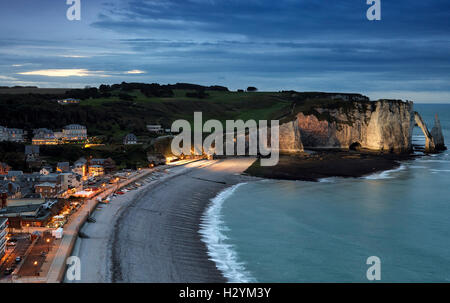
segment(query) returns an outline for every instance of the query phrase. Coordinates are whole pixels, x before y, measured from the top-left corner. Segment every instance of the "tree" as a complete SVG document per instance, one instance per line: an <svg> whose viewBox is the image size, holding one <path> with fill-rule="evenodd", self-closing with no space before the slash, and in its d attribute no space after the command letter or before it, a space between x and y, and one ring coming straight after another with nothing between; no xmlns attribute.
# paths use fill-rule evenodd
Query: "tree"
<svg viewBox="0 0 450 303"><path fill-rule="evenodd" d="M251 86L247 88L247 92L255 92L259 90L255 87Z"/></svg>

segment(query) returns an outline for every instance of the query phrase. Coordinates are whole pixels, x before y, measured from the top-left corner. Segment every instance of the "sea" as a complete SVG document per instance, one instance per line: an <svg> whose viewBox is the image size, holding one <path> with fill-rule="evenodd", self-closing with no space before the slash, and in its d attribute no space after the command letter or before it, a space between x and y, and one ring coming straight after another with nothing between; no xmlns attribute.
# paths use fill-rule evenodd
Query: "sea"
<svg viewBox="0 0 450 303"><path fill-rule="evenodd" d="M450 158L448 150L438 154L421 156L414 160L404 161L399 168L359 178L329 178L315 182L266 180L238 184L225 190L212 200L204 215L200 232L208 248L209 255L229 282L422 282L450 282ZM419 112L431 130L434 124L434 114L439 115L446 143L450 146L450 104L415 104L415 110ZM424 146L425 138L417 126L412 137L415 144ZM367 262L370 257L377 257L377 263ZM373 281L374 265L378 280Z"/></svg>

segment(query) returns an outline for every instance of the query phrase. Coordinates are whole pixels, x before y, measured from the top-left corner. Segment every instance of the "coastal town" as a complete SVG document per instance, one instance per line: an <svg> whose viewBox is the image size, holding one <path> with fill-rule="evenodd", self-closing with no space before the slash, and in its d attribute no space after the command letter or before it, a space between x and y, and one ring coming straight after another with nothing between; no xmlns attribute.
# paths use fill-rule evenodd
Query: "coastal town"
<svg viewBox="0 0 450 303"><path fill-rule="evenodd" d="M0 162L0 282L18 282L24 280L49 281L54 274L54 282L61 280L61 274L65 269L65 263L61 262L56 266L57 260L65 260L70 252L69 246L64 246L63 237L70 238L73 243L75 236L69 232L71 228L76 230L85 222L96 222L91 213L97 205L108 204L117 197L136 190L152 180L150 175L167 169L165 158L156 162L150 158L147 166L134 169L118 168L112 158L82 157L73 162L65 161L50 165L40 156L40 147L47 145L63 145L84 146L90 144L86 126L71 123L58 132L45 128L33 129L31 140L27 146L27 132L21 129L0 127L0 142L24 143L24 151L28 172L16 170L7 163ZM123 146L139 144L137 136L130 133L123 137ZM165 130L159 125L148 125L148 131L158 135L163 135Z"/></svg>

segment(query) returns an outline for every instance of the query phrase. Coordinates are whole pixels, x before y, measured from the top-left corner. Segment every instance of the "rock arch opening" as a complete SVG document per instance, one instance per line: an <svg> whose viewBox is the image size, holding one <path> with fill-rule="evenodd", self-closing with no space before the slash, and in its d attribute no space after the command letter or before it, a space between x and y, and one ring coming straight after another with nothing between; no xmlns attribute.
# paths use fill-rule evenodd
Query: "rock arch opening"
<svg viewBox="0 0 450 303"><path fill-rule="evenodd" d="M349 147L349 150L354 151L360 151L362 149L362 145L358 142L356 142L352 143Z"/></svg>
<svg viewBox="0 0 450 303"><path fill-rule="evenodd" d="M428 130L427 126L423 120L419 113L415 112L414 115L415 120L415 124L421 129L425 137L425 142L424 151L427 153L433 153L442 150L446 149L439 119L437 115L435 117L435 124L431 132Z"/></svg>

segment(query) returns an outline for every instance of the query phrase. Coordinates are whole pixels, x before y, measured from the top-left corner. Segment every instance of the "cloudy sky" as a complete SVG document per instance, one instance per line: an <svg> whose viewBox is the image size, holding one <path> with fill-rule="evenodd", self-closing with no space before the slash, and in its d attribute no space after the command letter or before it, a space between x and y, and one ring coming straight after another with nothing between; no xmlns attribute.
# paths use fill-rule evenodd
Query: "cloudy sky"
<svg viewBox="0 0 450 303"><path fill-rule="evenodd" d="M365 0L116 0L81 0L81 21L69 21L66 16L68 6L65 0L15 0L0 2L0 85L35 85L41 87L73 87L96 86L102 83L119 83L123 81L168 83L185 82L209 85L224 85L232 89L245 88L251 85L266 91L277 90L362 92L375 99L381 97L406 99L422 102L450 102L450 0L382 0L382 21L368 21L366 17L368 6Z"/></svg>

